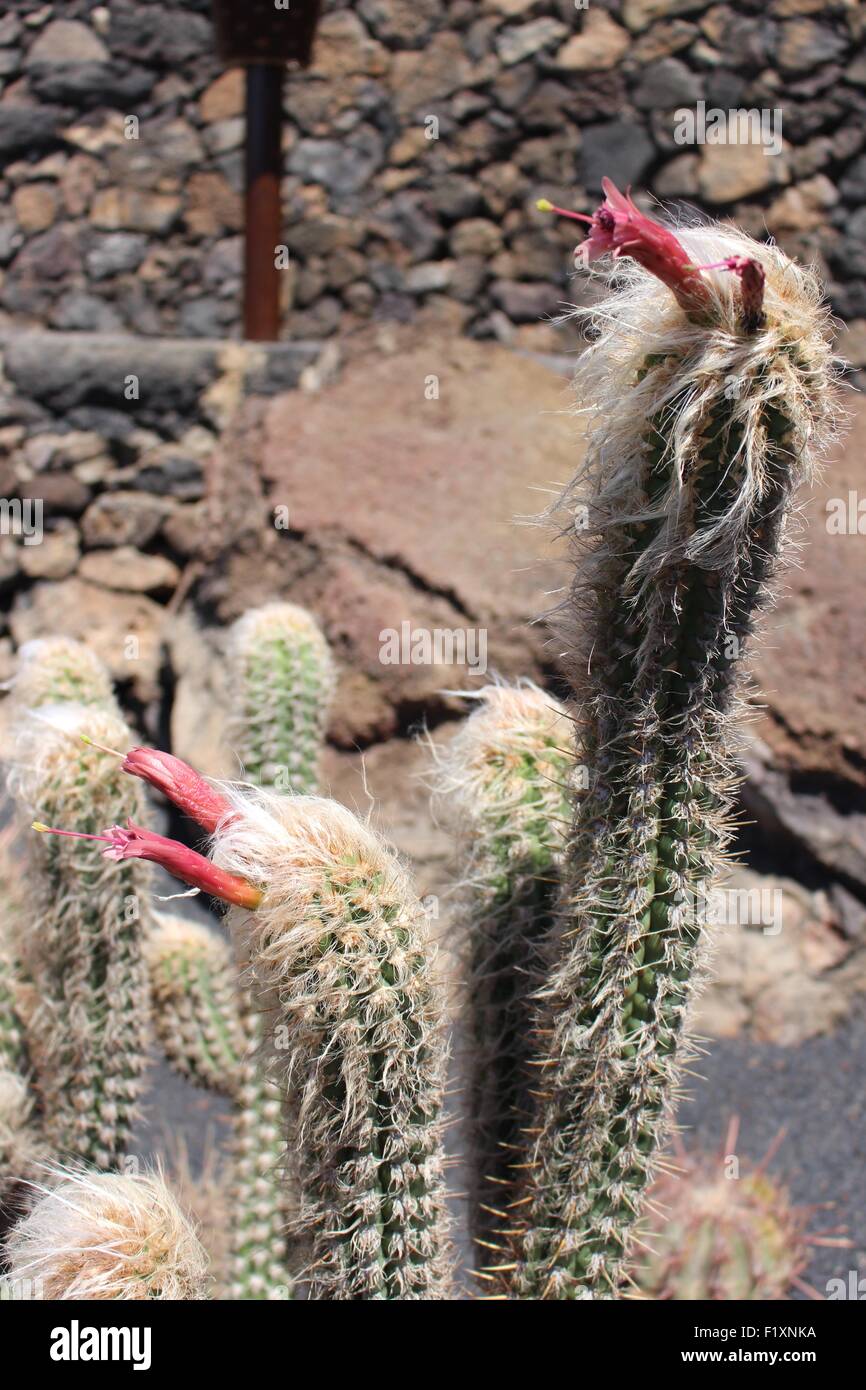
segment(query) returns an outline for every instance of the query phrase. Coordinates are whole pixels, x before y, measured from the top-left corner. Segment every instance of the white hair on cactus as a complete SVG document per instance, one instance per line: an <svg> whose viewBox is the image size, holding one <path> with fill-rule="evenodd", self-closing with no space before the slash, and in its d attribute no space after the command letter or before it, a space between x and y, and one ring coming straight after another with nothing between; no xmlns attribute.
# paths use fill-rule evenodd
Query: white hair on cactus
<svg viewBox="0 0 866 1390"><path fill-rule="evenodd" d="M603 274L611 291L597 306L573 312L586 321L595 339L578 362L575 387L589 420L588 463L566 493L569 508L588 490L594 493L593 529L603 529L610 517L617 525L662 520L658 534L641 556L630 580L634 589L643 591L664 567L683 559L714 569L731 566L745 515L766 484L767 440L759 419L768 405L778 403L792 424L790 486L810 478L835 431L838 412L832 389L834 361L830 344L830 318L815 274L792 261L773 243L757 243L736 228L710 225L675 228L677 237L698 267L737 256L757 260L765 272L763 325L753 333L743 333L736 275L720 269L704 272L711 299L711 321L688 316L662 282L629 257L616 259ZM732 421L742 429L739 490L730 507L708 527L689 529L684 511L685 483L710 412L723 401L729 402ZM638 459L645 450L647 423L661 415L672 447L673 470L669 490L649 508L642 494ZM658 365L639 380L648 358L658 359Z"/></svg>
<svg viewBox="0 0 866 1390"><path fill-rule="evenodd" d="M110 675L101 660L84 644L63 635L30 639L19 648L17 671L11 683L13 703L20 708L33 708L63 700L84 701L89 704L100 703L114 707L113 687Z"/></svg>
<svg viewBox="0 0 866 1390"><path fill-rule="evenodd" d="M371 828L339 804L319 797L283 796L228 787L236 813L219 827L212 840L214 863L264 887L261 903L244 921L254 993L270 1015L270 1065L287 1103L289 1154L297 1157L302 1198L301 1226L311 1240L311 1298L445 1298L450 1285L451 1263L442 1158L444 1048L441 993L433 977L424 911L394 851Z"/></svg>
<svg viewBox="0 0 866 1390"><path fill-rule="evenodd" d="M8 1188L33 1174L35 1167L46 1155L33 1121L34 1099L24 1075L0 1066L0 1200L4 1197Z"/></svg>
<svg viewBox="0 0 866 1390"><path fill-rule="evenodd" d="M49 1169L52 1185L32 1184L35 1199L30 1210L11 1231L6 1243L9 1282L32 1280L43 1300L199 1300L207 1297L208 1259L191 1225L159 1173L125 1175L63 1169Z"/></svg>

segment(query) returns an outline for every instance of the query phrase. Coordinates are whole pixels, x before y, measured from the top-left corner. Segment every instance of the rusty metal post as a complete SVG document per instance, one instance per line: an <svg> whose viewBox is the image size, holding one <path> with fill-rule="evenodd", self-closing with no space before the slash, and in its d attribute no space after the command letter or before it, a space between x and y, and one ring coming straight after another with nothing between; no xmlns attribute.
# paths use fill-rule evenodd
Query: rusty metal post
<svg viewBox="0 0 866 1390"><path fill-rule="evenodd" d="M281 200L280 196L283 68L275 65L253 64L246 69L246 126L244 332L247 340L272 341L278 339L280 326L279 273L275 262L276 250L281 238Z"/></svg>

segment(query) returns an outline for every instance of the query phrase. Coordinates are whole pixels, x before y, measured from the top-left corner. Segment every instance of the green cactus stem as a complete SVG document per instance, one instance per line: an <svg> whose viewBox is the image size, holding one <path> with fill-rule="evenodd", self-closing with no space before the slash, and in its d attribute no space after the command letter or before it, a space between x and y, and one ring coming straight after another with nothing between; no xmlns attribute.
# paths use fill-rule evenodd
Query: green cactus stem
<svg viewBox="0 0 866 1390"><path fill-rule="evenodd" d="M309 1242L309 1296L317 1300L439 1299L449 1297L452 1262L445 1202L442 1152L444 1051L441 996L432 976L425 913L391 850L344 808L322 799L261 794L239 806L239 814L215 835L215 862L265 887L261 905L238 925L245 935L255 987L270 1006L267 1022L272 1074L288 1104L287 1150L297 1163L301 1197L300 1225Z"/></svg>
<svg viewBox="0 0 866 1390"><path fill-rule="evenodd" d="M466 1118L471 1150L470 1228L482 1248L481 1265L496 1265L524 1132L531 1119L530 1092L536 1081L528 1066L536 1045L532 996L544 979L545 949L559 890L562 855L571 811L569 784L574 781L572 723L564 708L546 692L528 683L487 687L478 694L479 704L438 760L436 773L437 811L452 823L461 856L458 865L462 888L457 924L464 975L467 1069ZM494 1279L493 1270L480 1270L481 1279Z"/></svg>
<svg viewBox="0 0 866 1390"><path fill-rule="evenodd" d="M144 951L149 973L155 1030L165 1056L176 1071L197 1086L223 1096L236 1096L240 1086L246 1041L237 988L237 973L227 943L210 929L187 919L160 913L145 938Z"/></svg>
<svg viewBox="0 0 866 1390"><path fill-rule="evenodd" d="M101 661L89 648L73 639L57 636L35 639L23 645L18 654L18 666L12 689L13 704L19 709L32 710L55 704L98 705L120 716L110 675Z"/></svg>
<svg viewBox="0 0 866 1390"><path fill-rule="evenodd" d="M597 407L589 442L588 471L568 500L586 497L577 581L563 611L569 673L575 688L580 760L589 767L589 789L576 808L561 923L561 947L540 1004L539 1105L524 1192L515 1208L515 1267L511 1287L520 1298L609 1297L621 1287L635 1224L670 1121L688 1048L685 1031L705 948L704 897L721 866L731 834L738 662L767 592L792 495L828 432L831 392L826 324L815 281L780 253L725 228L682 233L685 266L758 264L767 283L759 325L753 303L746 317L735 279L716 275L693 313L637 266L617 262L624 285L603 304L604 330L579 369L582 394ZM623 238L644 236L636 209ZM694 303L693 276L682 296ZM596 239L609 236L602 218Z"/></svg>
<svg viewBox="0 0 866 1390"><path fill-rule="evenodd" d="M149 1005L146 974L141 951L141 917L146 908L144 869L139 861L111 864L95 841L43 835L32 837L27 872L33 917L32 928L19 945L39 998L29 1031L47 1138L56 1153L108 1169L118 1162L128 1139L146 1062ZM53 825L73 824L88 834L99 834L107 824L141 818L140 788L122 772L117 761L83 745L81 734L115 747L129 740L128 730L115 715L95 707L67 706L53 710L51 719L32 720L22 731L21 760L10 780L11 790L28 815Z"/></svg>
<svg viewBox="0 0 866 1390"><path fill-rule="evenodd" d="M234 712L227 738L243 765L245 777L260 786L311 794L317 791L319 758L335 681L334 668L328 644L310 614L295 605L274 602L248 612L233 626L229 644L230 678Z"/></svg>
<svg viewBox="0 0 866 1390"><path fill-rule="evenodd" d="M168 1060L188 1081L233 1101L230 1186L227 1205L229 1236L226 1268L218 1273L226 1296L238 1300L288 1298L292 1283L288 1268L285 1230L287 1215L282 1173L284 1140L279 1092L261 1073L261 1016L254 1010L250 990L241 985L228 943L211 930L185 918L160 913L146 937L145 954L149 970L156 1032Z"/></svg>

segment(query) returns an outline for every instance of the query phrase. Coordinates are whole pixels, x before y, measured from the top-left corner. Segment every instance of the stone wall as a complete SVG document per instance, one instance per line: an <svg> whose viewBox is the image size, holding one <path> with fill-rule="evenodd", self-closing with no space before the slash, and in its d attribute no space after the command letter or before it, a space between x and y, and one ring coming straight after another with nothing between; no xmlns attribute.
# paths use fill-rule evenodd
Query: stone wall
<svg viewBox="0 0 866 1390"><path fill-rule="evenodd" d="M737 219L759 235L766 226L791 252L819 262L837 313L855 322L851 356L866 358L866 153L866 61L862 49L863 9L847 0L589 0L585 10L567 0L326 0L314 67L286 82L284 212L290 263L283 279L287 335L302 338L346 334L371 317L407 321L423 313L476 335L545 339L539 320L581 289L569 280L574 228L547 220L533 208L539 194L584 210L592 206L603 173ZM214 337L238 333L243 118L241 73L219 70L207 0L178 3L11 0L0 23L0 157L7 164L0 187L0 312L6 325ZM680 146L674 139L674 109L713 106L781 111L783 150L770 156L757 144ZM129 115L138 118L138 139L127 139Z"/></svg>

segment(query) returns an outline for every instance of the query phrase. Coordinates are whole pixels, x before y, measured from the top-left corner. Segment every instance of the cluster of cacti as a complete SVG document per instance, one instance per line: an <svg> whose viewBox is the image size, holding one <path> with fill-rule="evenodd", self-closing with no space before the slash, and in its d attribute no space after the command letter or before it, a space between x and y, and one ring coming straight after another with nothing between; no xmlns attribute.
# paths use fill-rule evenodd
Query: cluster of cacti
<svg viewBox="0 0 866 1390"><path fill-rule="evenodd" d="M615 254L614 288L598 314L598 337L579 365L580 391L593 411L586 469L565 496L576 522L577 576L561 607L562 665L575 694L567 708L533 685L490 686L438 764L437 792L460 840L459 944L466 985L471 1224L486 1286L505 1298L615 1297L628 1287L642 1208L670 1122L688 1049L687 1021L706 946L702 905L731 835L738 663L768 589L792 495L829 430L829 353L816 283L777 251L718 227L673 235L609 186L581 255ZM28 654L12 699L28 720L11 784L36 817L63 832L39 837L30 868L39 927L19 950L40 1002L26 1020L30 1056L17 1053L18 1024L0 989L0 1056L36 1075L34 1120L54 1159L114 1167L126 1141L143 1063L143 1028L149 1017L167 1058L187 1077L234 1102L230 1269L219 1281L235 1297L275 1297L302 1283L312 1299L447 1299L455 1290L444 1171L446 1028L427 915L394 851L352 813L314 793L334 670L325 640L302 609L272 603L240 620L229 641L230 737L242 767L238 783L212 784L174 757L128 746L108 685L68 643ZM213 931L151 911L140 861L151 860L231 906L232 951ZM79 1234L57 1227L57 1260L49 1252L57 1174L10 1242L10 1266L37 1246L51 1288L60 1288ZM154 785L209 836L207 855L144 828L130 773ZM183 1232L184 1251L161 1297L198 1297L198 1263ZM111 1208L121 1191L100 1182L144 1183L141 1202L154 1205L154 1179L93 1177L71 1176ZM119 1288L101 1266L69 1286ZM689 1268L708 1268L700 1235Z"/></svg>

